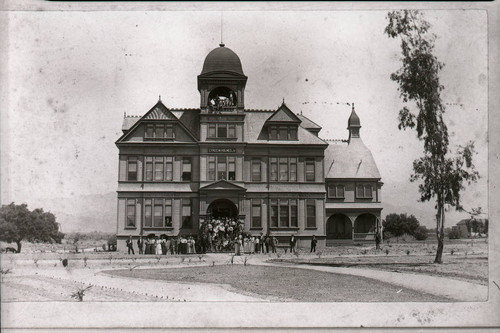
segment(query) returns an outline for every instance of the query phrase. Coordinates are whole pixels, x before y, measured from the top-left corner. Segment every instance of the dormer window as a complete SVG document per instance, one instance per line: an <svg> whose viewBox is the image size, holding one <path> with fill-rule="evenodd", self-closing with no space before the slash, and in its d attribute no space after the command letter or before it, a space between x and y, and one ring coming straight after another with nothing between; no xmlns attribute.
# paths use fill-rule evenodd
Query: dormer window
<svg viewBox="0 0 500 333"><path fill-rule="evenodd" d="M167 139L174 139L175 135L174 128L174 124L148 124L146 126L144 139L147 141L159 141Z"/></svg>
<svg viewBox="0 0 500 333"><path fill-rule="evenodd" d="M283 125L272 125L270 126L269 127L269 139L272 140L297 140L297 126Z"/></svg>
<svg viewBox="0 0 500 333"><path fill-rule="evenodd" d="M367 198L371 199L373 197L372 192L372 185L368 184L358 184L356 187L356 198Z"/></svg>

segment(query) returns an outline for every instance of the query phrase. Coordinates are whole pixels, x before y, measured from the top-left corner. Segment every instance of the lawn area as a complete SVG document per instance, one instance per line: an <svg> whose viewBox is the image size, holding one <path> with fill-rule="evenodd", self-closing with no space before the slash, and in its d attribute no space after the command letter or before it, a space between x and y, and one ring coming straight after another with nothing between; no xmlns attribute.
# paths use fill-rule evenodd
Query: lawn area
<svg viewBox="0 0 500 333"><path fill-rule="evenodd" d="M388 271L405 272L452 278L463 281L485 285L488 285L488 260L487 256L481 255L463 256L465 255L446 255L443 260L443 264L433 264L434 256L430 255L426 256L422 255L415 256L411 255L395 256L386 256L382 254L375 256L338 257L318 258L301 258L279 259L271 259L276 263L282 262L287 263L330 266L339 267L354 267L365 268Z"/></svg>
<svg viewBox="0 0 500 333"><path fill-rule="evenodd" d="M414 301L431 302L448 301L448 299L423 293L409 289L405 289L386 283L363 277L284 267L277 267L254 265L243 265L224 265L178 268L174 269L156 269L120 270L108 271L109 274L125 277L171 281L177 281L189 283L209 283L229 285L233 291L254 294L282 301L321 302L399 302Z"/></svg>

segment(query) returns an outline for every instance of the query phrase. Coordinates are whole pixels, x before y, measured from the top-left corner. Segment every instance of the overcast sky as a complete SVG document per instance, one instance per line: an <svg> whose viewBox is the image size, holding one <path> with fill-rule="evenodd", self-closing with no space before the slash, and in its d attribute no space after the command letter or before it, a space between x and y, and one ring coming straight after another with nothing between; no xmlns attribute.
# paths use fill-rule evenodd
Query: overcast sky
<svg viewBox="0 0 500 333"><path fill-rule="evenodd" d="M197 81L206 55L221 42L221 12L123 12L9 12L7 76L1 79L8 98L2 107L2 135L1 150L2 176L1 203L26 202L33 208L44 205L49 198L111 193L117 190L118 150L114 143L121 133L123 114L144 115L157 101L160 94L166 107L200 107ZM326 139L346 139L348 135L346 128L350 110L348 103L354 102L361 121L361 137L374 155L384 182L382 199L405 212L416 214L424 225L433 226L433 204L418 203L417 185L409 183L413 160L422 154L422 146L411 131L398 131L396 114L402 105L396 84L388 77L400 67L399 41L389 39L384 33L386 11L329 11L223 12L223 42L240 56L247 79L245 108L277 109L283 98L293 112L301 112L323 127L320 136ZM463 192L463 203L466 208L481 206L487 210L487 92L488 84L487 61L487 19L485 11L424 11L437 37L436 54L445 65L440 77L445 89L442 98L447 104L446 118L453 146L475 140L478 153L474 161L483 179ZM449 212L448 227L468 215Z"/></svg>

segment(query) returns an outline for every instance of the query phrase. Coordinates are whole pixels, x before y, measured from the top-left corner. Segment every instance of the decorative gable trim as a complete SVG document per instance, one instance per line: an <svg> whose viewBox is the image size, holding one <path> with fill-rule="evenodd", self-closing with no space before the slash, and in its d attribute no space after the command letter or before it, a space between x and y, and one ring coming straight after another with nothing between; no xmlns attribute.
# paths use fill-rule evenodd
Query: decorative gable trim
<svg viewBox="0 0 500 333"><path fill-rule="evenodd" d="M161 101L159 101L156 105L143 116L142 119L155 120L178 120L178 118L171 112L167 109Z"/></svg>
<svg viewBox="0 0 500 333"><path fill-rule="evenodd" d="M220 180L205 186L201 187L200 190L223 190L248 191L245 188L232 183L225 180Z"/></svg>

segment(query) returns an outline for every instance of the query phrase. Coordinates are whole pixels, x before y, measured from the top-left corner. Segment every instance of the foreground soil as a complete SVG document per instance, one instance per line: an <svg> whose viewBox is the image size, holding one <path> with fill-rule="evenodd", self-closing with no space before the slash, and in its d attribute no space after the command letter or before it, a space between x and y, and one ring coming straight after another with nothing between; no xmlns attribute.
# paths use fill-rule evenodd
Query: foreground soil
<svg viewBox="0 0 500 333"><path fill-rule="evenodd" d="M396 302L415 301L430 302L449 301L447 299L409 289L405 289L372 279L355 276L284 267L257 266L251 265L221 265L217 266L210 266L168 269L114 270L107 273L124 277L171 281L177 281L189 283L211 283L229 285L234 290L238 290L243 293L249 293L278 298L284 301L319 302Z"/></svg>

